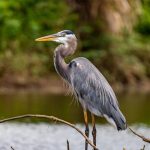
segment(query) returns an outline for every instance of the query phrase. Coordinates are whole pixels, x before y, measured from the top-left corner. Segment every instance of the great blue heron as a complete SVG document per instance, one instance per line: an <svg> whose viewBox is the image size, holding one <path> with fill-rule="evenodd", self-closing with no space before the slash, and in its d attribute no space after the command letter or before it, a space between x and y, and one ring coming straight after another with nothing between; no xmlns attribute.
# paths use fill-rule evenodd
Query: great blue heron
<svg viewBox="0 0 150 150"><path fill-rule="evenodd" d="M89 135L89 131L88 122L87 111L88 109L91 113L92 117L92 124L93 128L92 132L93 138L93 142L96 146L96 133L95 120L94 115L104 117L110 122L117 127L118 130L124 130L128 127L127 126L125 118L121 112L119 108L117 100L115 95L111 87L107 81L104 77L94 65L87 59L83 57L79 57L74 59L69 63L67 64L64 59L68 56L74 54L75 51L77 46L77 39L75 35L72 31L68 30L63 30L63 31L36 39L36 41L54 41L62 44L55 49L54 54L54 65L57 72L63 79L65 79L72 88L75 95L81 104L83 108L86 130L85 128L85 133L88 137ZM87 150L88 146L88 142L85 142L85 149Z"/></svg>

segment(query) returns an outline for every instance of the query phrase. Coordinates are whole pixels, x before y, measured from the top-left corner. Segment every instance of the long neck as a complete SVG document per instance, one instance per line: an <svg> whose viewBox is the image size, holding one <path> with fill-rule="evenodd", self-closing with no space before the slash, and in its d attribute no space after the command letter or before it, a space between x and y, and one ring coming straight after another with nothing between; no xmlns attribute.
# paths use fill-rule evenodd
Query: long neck
<svg viewBox="0 0 150 150"><path fill-rule="evenodd" d="M70 78L68 70L68 65L65 61L64 58L65 60L65 56L66 57L73 54L75 52L77 45L77 41L75 40L71 41L66 43L67 44L62 44L58 46L55 50L54 55L54 65L57 72L62 78L69 82L70 82Z"/></svg>

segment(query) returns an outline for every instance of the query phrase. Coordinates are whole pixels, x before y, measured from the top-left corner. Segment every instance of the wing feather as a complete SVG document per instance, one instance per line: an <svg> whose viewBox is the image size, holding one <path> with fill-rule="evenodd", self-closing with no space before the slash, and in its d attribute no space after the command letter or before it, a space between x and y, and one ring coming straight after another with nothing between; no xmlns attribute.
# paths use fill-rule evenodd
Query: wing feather
<svg viewBox="0 0 150 150"><path fill-rule="evenodd" d="M71 84L79 100L84 108L85 109L87 109L92 113L99 116L106 116L111 119L113 119L118 129L124 129L125 127L126 122L124 117L119 108L118 104L117 99L111 87L107 81L104 77L99 71L90 61L85 58L80 57L75 59L70 63L74 62L76 64L74 65L70 65L71 67L69 68L70 74L70 78Z"/></svg>

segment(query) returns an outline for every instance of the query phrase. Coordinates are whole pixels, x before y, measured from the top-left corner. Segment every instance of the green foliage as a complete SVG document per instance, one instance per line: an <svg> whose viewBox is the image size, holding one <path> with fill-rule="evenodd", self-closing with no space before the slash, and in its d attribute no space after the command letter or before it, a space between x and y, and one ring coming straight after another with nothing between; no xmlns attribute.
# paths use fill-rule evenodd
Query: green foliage
<svg viewBox="0 0 150 150"><path fill-rule="evenodd" d="M73 11L66 2L65 0L62 1L50 0L45 1L41 0L1 0L0 3L0 51L0 78L6 74L20 74L24 76L42 76L48 74L49 70L53 70L53 66L52 51L49 55L48 51L44 51L43 49L50 49L54 50L55 44L39 43L34 42L34 39L44 35L50 34L65 29L70 29L76 32L79 39L79 48L82 51L75 53L86 57L93 61L97 66L102 68L104 74L113 82L118 81L124 83L138 82L150 77L150 59L148 53L150 53L149 34L150 36L150 4L149 0L143 0L142 7L142 14L139 18L139 21L134 30L131 34L125 31L123 35L113 36L101 31L102 21L97 19L95 22L90 21L86 22L80 20L78 13Z"/></svg>
<svg viewBox="0 0 150 150"><path fill-rule="evenodd" d="M51 64L48 57L44 54L37 55L37 54L33 52L29 54L27 53L23 53L17 52L19 53L14 54L10 51L6 51L2 54L0 54L0 77L3 77L5 75L9 75L13 76L18 75L23 77L27 77L36 76L34 77L44 76L48 74L49 67L49 63Z"/></svg>
<svg viewBox="0 0 150 150"><path fill-rule="evenodd" d="M140 33L145 36L150 36L150 1L148 0L144 0L143 3L142 11L142 15L139 17L139 21L136 27L136 30Z"/></svg>
<svg viewBox="0 0 150 150"><path fill-rule="evenodd" d="M1 25L0 32L0 75L1 77L6 74L11 74L9 73L18 74L35 76L46 75L53 67L53 52L49 54L45 49L54 49L53 43L50 44L46 43L39 43L35 42L35 39L41 36L57 32L66 28L74 30L75 26L75 22L78 16L75 14L70 15L70 9L64 1L46 0L48 1L38 0L0 0L0 27ZM52 48L48 48L49 45Z"/></svg>
<svg viewBox="0 0 150 150"><path fill-rule="evenodd" d="M67 26L69 27L66 23L69 19L74 20L76 16L72 15L74 16L69 15L69 9L64 1L46 0L48 1L38 0L24 0L26 1L20 0L1 0L0 3L0 27L1 25L0 32L1 36L0 37L1 44L0 45L0 50L5 50L9 49L12 51L21 51L32 50L39 47L42 49L44 44L40 47L39 45L34 43L34 39L40 36L54 32L56 32L63 29Z"/></svg>

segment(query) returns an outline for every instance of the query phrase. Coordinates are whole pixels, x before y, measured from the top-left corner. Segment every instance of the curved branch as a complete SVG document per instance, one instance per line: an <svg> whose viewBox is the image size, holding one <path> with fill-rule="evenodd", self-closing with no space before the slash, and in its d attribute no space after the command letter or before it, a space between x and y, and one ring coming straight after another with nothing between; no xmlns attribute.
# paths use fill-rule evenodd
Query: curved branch
<svg viewBox="0 0 150 150"><path fill-rule="evenodd" d="M150 139L146 138L143 136L137 133L132 129L129 127L130 131L134 134L139 137L144 141L148 143L150 143Z"/></svg>
<svg viewBox="0 0 150 150"><path fill-rule="evenodd" d="M69 126L73 128L81 134L87 141L91 146L97 150L99 149L89 140L89 139L83 132L74 125L68 122L58 118L54 116L43 115L37 114L26 114L24 115L12 117L6 119L0 120L0 123L6 122L18 119L25 118L42 118L43 120L43 118L56 121L60 122Z"/></svg>

